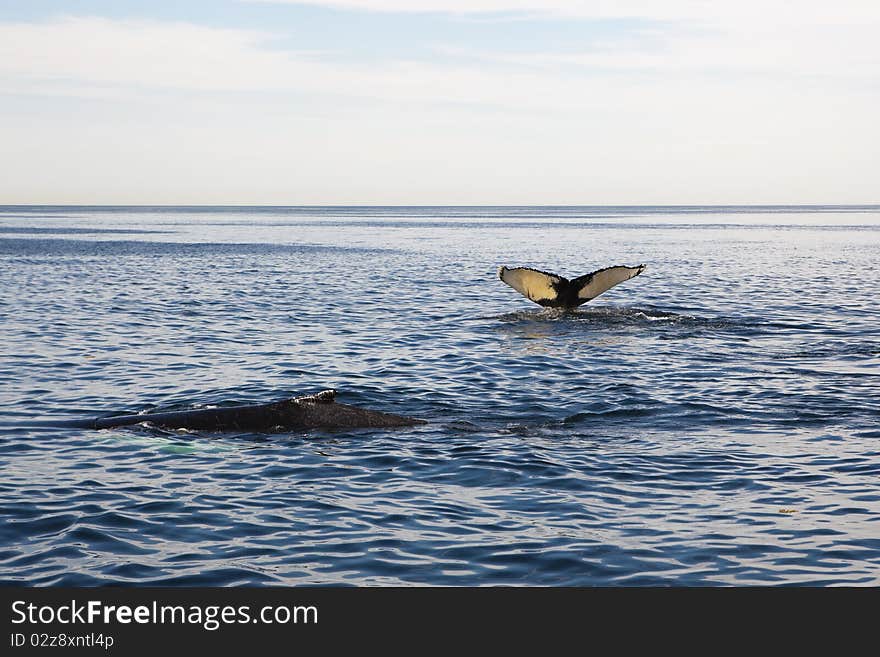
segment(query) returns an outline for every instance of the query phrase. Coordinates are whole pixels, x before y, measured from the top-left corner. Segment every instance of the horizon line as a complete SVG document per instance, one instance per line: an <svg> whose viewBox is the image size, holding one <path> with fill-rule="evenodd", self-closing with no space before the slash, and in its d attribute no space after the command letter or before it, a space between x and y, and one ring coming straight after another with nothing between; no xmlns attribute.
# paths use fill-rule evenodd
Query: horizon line
<svg viewBox="0 0 880 657"><path fill-rule="evenodd" d="M216 204L204 203L94 203L17 203L13 204L0 204L0 208L196 208L264 208L268 209L283 208L476 208L876 208L880 209L880 203L694 203L672 204L668 203L654 204L649 203L627 204L493 204L385 204L378 203L362 204L247 204L225 203Z"/></svg>

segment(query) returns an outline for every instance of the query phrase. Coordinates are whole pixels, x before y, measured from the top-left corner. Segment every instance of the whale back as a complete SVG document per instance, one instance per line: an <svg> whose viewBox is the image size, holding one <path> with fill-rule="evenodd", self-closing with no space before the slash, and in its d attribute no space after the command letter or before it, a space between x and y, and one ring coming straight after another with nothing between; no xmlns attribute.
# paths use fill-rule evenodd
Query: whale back
<svg viewBox="0 0 880 657"><path fill-rule="evenodd" d="M287 429L373 428L410 426L425 424L423 420L363 408L335 402L336 390L326 390L314 395L296 397L264 404L196 409L173 412L107 416L90 422L91 428L102 429L146 423L169 429L181 429L211 431L236 431L269 432Z"/></svg>

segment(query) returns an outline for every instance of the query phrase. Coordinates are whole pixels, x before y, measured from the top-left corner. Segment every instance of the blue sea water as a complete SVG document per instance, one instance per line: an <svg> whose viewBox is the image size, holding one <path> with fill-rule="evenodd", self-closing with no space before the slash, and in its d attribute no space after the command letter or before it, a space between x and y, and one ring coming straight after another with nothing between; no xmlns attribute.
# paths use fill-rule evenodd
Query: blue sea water
<svg viewBox="0 0 880 657"><path fill-rule="evenodd" d="M880 207L614 207L134 208L6 206L0 217L0 583L38 585L499 585L880 585L880 325L877 308L880 255ZM47 426L45 422L127 412L267 401L336 387L340 401L430 420L418 428L241 435L175 432L141 426L99 431ZM648 271L571 313L543 310L497 280L496 267L526 265L575 277L607 265L645 263Z"/></svg>

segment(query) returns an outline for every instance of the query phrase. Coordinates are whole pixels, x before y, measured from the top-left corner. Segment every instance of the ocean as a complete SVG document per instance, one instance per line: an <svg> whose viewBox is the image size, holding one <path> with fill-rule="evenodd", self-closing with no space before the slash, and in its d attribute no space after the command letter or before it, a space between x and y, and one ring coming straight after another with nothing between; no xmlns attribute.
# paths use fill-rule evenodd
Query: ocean
<svg viewBox="0 0 880 657"><path fill-rule="evenodd" d="M563 586L880 585L880 271L880 206L562 207L4 207L0 219L0 585L512 585ZM172 431L142 426L97 431L51 425L76 418L270 401L335 387L340 402L422 418L429 424L410 428L245 434ZM571 313L540 308L497 280L498 266L529 266L573 277L610 265L645 263L648 270Z"/></svg>

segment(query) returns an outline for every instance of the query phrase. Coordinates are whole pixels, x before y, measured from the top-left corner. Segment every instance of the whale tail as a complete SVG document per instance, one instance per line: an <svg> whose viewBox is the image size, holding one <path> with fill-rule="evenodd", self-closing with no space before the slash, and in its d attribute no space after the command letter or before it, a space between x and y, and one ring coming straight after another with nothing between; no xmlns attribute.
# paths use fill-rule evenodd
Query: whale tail
<svg viewBox="0 0 880 657"><path fill-rule="evenodd" d="M499 279L532 301L546 307L575 308L595 298L613 287L642 273L646 268L645 263L634 267L624 266L607 267L570 280L558 275L526 267L508 268L503 266L498 269Z"/></svg>

